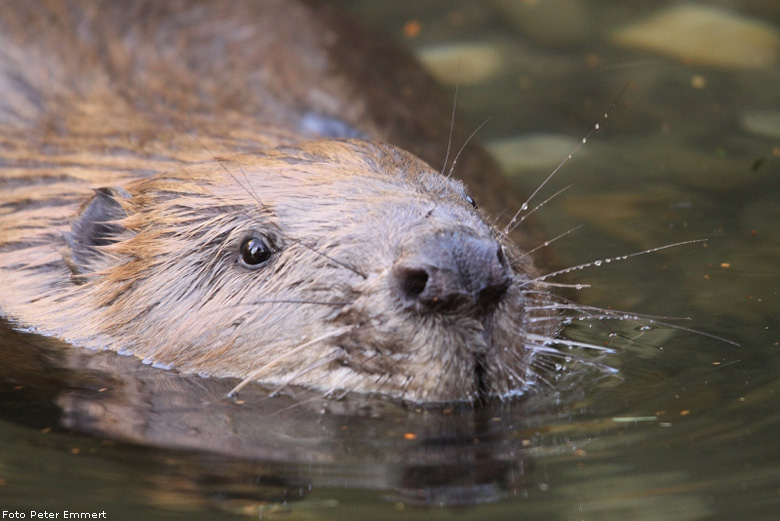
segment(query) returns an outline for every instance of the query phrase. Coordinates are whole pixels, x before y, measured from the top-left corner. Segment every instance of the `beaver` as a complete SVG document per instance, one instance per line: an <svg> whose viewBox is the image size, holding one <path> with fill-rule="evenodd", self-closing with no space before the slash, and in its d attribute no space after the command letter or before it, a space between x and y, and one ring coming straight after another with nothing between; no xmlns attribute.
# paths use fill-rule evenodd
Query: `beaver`
<svg viewBox="0 0 780 521"><path fill-rule="evenodd" d="M537 381L547 347L559 327L556 308L522 243L534 241L495 224L474 203L485 199L494 211L516 211L521 205L493 162L478 146L469 143L452 172L476 187L471 196L461 181L428 164L445 162L450 142L466 142L464 130L450 122L451 106L411 58L315 2L181 0L167 4L145 0L108 2L38 0L0 5L0 263L2 314L20 326L82 346L137 356L147 363L188 373L306 387L328 393L356 390L416 403L482 400L520 395Z"/></svg>

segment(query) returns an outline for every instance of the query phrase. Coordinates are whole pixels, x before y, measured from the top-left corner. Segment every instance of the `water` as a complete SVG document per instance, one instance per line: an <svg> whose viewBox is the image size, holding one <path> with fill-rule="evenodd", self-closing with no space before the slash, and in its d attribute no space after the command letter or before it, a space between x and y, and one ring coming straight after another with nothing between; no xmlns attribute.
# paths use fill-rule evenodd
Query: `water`
<svg viewBox="0 0 780 521"><path fill-rule="evenodd" d="M574 265L701 237L709 240L575 272L576 281L591 286L576 293L580 303L668 317L692 318L674 323L739 343L740 347L702 335L660 327L645 332L632 323L578 324L567 333L573 338L610 343L619 350L604 361L620 371L615 377L581 369L529 401L477 411L406 411L365 404L324 404L312 399L304 408L242 394L243 404L221 402L221 390L150 368L141 377L123 378L126 359L54 348L63 355L54 361L45 346L31 345L27 336L3 332L4 358L0 406L0 510L49 511L106 512L106 519L250 518L275 519L401 519L688 520L775 519L780 502L779 311L780 265L780 70L776 60L757 66L751 62L764 47L741 53L746 63L688 61L615 41L616 32L671 6L666 2L621 3L567 0L552 2L416 2L349 2L350 8L421 54L451 88L459 82L457 113L475 126L490 118L478 135L496 151L518 183L530 194L598 121L601 128L546 187L539 200L575 183L537 213L551 237L582 225L554 244L561 265ZM746 0L698 3L721 8L728 21L758 20L780 34L780 8ZM637 339L631 344L609 336L612 330ZM520 12L520 23L507 18L506 4ZM606 121L600 118L628 85Z"/></svg>

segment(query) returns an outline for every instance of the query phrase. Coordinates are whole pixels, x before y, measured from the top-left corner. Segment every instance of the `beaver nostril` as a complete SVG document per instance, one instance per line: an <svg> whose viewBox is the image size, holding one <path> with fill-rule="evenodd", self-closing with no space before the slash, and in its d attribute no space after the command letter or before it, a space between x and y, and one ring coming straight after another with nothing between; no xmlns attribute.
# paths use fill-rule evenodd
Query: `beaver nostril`
<svg viewBox="0 0 780 521"><path fill-rule="evenodd" d="M509 288L509 277L494 280L480 291L478 297L479 306L486 309L498 304Z"/></svg>
<svg viewBox="0 0 780 521"><path fill-rule="evenodd" d="M507 261L504 248L502 245L498 245L497 252L496 256L500 267L506 269L507 267Z"/></svg>
<svg viewBox="0 0 780 521"><path fill-rule="evenodd" d="M411 301L416 301L422 294L425 290L429 277L428 273L422 269L404 268L399 271L397 275L400 285L401 291L406 300Z"/></svg>
<svg viewBox="0 0 780 521"><path fill-rule="evenodd" d="M503 246L498 245L494 260L487 263L489 272L483 282L483 285L478 295L478 301L481 307L489 307L497 304L508 290L510 283L510 270Z"/></svg>

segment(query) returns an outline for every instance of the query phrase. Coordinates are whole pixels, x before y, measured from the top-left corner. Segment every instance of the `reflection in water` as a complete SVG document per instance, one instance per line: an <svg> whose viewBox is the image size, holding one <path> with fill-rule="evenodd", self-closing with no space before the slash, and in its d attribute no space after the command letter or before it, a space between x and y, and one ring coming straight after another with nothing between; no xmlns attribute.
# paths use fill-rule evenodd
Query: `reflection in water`
<svg viewBox="0 0 780 521"><path fill-rule="evenodd" d="M104 438L153 447L191 451L200 454L165 478L165 499L192 495L197 504L219 491L219 500L228 504L251 500L258 505L302 500L312 488L342 487L395 492L396 499L405 503L461 505L493 501L522 489L524 476L523 447L528 441L487 409L460 408L421 410L360 396L348 396L338 400L298 389L286 388L271 398L269 389L248 385L237 398L226 398L237 380L186 376L145 365L134 357L72 348L59 342L5 329L1 375L4 388L13 389L17 419L29 421L32 406L37 412L34 422L39 427L54 425Z"/></svg>

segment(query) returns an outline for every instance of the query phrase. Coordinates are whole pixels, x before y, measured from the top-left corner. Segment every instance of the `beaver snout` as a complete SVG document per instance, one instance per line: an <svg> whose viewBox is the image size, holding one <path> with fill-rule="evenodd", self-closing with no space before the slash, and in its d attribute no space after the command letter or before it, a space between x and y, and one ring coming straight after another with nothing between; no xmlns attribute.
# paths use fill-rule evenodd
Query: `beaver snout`
<svg viewBox="0 0 780 521"><path fill-rule="evenodd" d="M508 289L511 277L511 273L501 245L493 238L480 236L470 229L438 230L419 237L411 244L406 245L392 272L395 282L395 290L405 309L442 312L461 310L479 313L487 313L495 308Z"/></svg>

